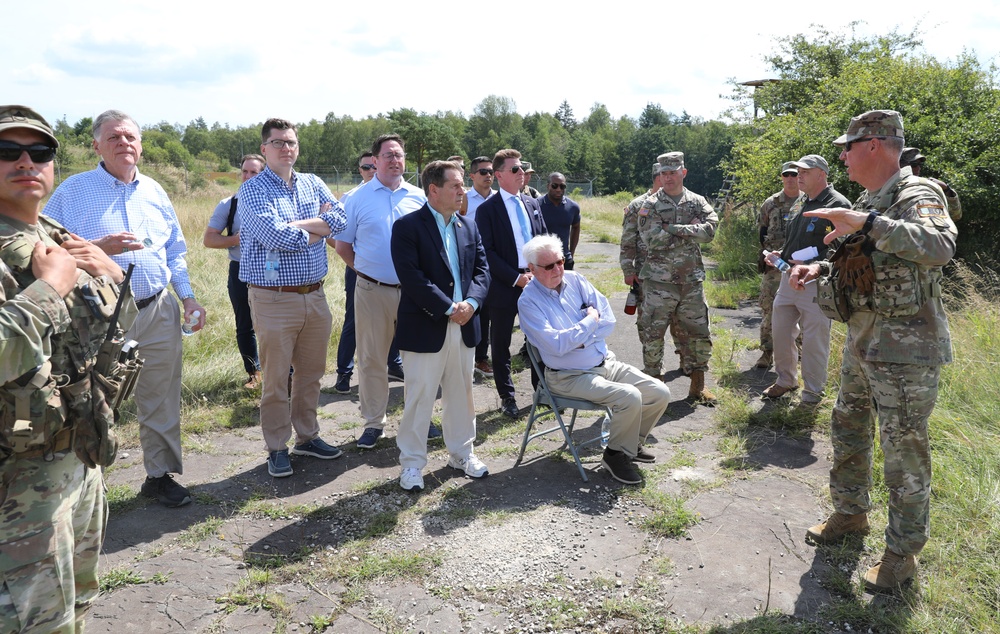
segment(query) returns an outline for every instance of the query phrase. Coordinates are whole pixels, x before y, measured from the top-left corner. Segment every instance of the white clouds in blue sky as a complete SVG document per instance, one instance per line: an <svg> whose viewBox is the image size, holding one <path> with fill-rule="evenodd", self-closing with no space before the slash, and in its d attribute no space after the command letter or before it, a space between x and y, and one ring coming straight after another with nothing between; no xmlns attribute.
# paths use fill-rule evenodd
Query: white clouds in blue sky
<svg viewBox="0 0 1000 634"><path fill-rule="evenodd" d="M775 50L775 38L809 32L813 23L835 33L857 20L868 20L858 30L863 35L894 26L903 33L919 26L927 53L941 60L954 59L965 50L974 52L985 65L1000 56L1000 20L987 3L954 0L943 13L939 2L915 0L888 25L868 17L872 4L861 0L843 0L834 13L829 6L762 0L753 5L730 3L667 3L651 0L593 6L547 2L434 5L394 2L344 4L296 2L227 4L178 0L173 2L89 3L51 0L33 5L22 3L5 8L4 62L0 66L3 101L32 105L52 120L65 115L71 123L111 107L127 111L144 125L164 121L183 124L200 116L210 122L249 125L275 115L299 121L324 118L328 112L360 118L404 107L430 112L450 110L469 114L482 99L492 93L514 99L520 112L555 111L565 98L580 118L596 103L605 103L613 117L637 116L648 102L659 103L666 111L712 118L729 106L730 80L760 79L771 75L762 57ZM42 6L46 22L33 27Z"/></svg>

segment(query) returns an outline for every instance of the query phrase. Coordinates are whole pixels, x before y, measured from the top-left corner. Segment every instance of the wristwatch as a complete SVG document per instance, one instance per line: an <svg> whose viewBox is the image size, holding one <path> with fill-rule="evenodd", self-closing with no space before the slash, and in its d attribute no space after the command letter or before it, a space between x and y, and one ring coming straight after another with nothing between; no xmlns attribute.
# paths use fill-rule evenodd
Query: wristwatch
<svg viewBox="0 0 1000 634"><path fill-rule="evenodd" d="M877 211L871 210L862 228L861 227L861 232L864 236L868 234L872 228L875 218L879 216L879 214Z"/></svg>

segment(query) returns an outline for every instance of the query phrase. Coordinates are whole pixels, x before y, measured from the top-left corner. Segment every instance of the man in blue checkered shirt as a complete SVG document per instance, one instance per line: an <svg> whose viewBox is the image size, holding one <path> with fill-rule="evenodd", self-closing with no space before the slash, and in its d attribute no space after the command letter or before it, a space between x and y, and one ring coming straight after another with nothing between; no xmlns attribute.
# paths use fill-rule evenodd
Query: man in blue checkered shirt
<svg viewBox="0 0 1000 634"><path fill-rule="evenodd" d="M320 381L325 372L332 318L321 283L328 270L325 238L342 231L346 224L344 209L319 177L292 170L300 152L295 125L285 120L271 118L263 124L261 149L267 167L256 177L243 183L238 194L238 211L242 225L240 236L241 262L240 279L248 284L251 312L257 337L263 382L260 410L261 429L268 454L268 471L272 477L287 477L293 473L288 453L332 460L343 453L320 438L317 416ZM293 428L297 438L290 452L287 445ZM288 367L295 369L289 394Z"/></svg>
<svg viewBox="0 0 1000 634"><path fill-rule="evenodd" d="M69 177L53 194L43 213L98 246L120 266L135 265L130 284L140 313L126 336L139 342L140 355L146 360L134 393L140 427L140 441L147 478L141 489L143 495L157 499L167 507L177 507L191 502L188 490L173 480L172 474L183 472L180 427L181 367L182 363L181 316L176 299L165 290L169 284L182 302L185 322L198 314L193 330L200 330L205 324L206 310L196 300L189 279L185 257L186 245L175 211L160 184L138 172L137 165L142 153L141 134L138 124L123 111L109 110L99 115L93 123L93 147L102 160L96 169Z"/></svg>

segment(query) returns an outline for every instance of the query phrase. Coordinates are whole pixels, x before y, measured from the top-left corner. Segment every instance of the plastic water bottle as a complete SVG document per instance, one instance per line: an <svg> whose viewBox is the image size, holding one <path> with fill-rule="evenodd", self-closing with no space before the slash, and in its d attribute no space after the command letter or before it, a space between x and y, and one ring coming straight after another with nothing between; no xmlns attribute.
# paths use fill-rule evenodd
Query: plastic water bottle
<svg viewBox="0 0 1000 634"><path fill-rule="evenodd" d="M602 448L607 448L609 442L611 430L611 420L609 416L605 414L602 420L601 425L601 444Z"/></svg>
<svg viewBox="0 0 1000 634"><path fill-rule="evenodd" d="M275 281L278 279L280 266L280 252L274 249L272 249L267 251L265 266L264 276L267 281Z"/></svg>
<svg viewBox="0 0 1000 634"><path fill-rule="evenodd" d="M182 334L185 336L190 336L196 333L195 332L194 327L198 324L200 316L200 311L196 310L191 313L191 314L187 321L182 326Z"/></svg>
<svg viewBox="0 0 1000 634"><path fill-rule="evenodd" d="M784 260L778 255L772 255L766 250L762 252L765 256L765 261L783 273L787 271L791 268L790 264Z"/></svg>

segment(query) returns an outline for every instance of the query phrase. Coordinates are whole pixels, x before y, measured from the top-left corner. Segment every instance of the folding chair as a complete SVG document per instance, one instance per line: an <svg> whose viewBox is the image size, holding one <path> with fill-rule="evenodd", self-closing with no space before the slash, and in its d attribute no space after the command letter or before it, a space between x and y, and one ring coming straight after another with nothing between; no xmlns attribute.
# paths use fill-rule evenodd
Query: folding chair
<svg viewBox="0 0 1000 634"><path fill-rule="evenodd" d="M584 482L590 482L580 460L578 449L588 445L600 443L602 439L601 434L585 442L574 443L572 435L579 411L603 411L606 418L610 419L612 413L608 407L590 401L556 395L549 388L545 379L543 366L538 348L526 341L526 347L530 361L539 378L538 386L534 393L532 406L518 458L514 464L515 468L521 463L528 443L534 439L561 430L565 441L563 446L570 450ZM553 427L532 433L535 422L549 416L553 416L557 424ZM564 421L560 409L572 410L572 416L568 425Z"/></svg>

